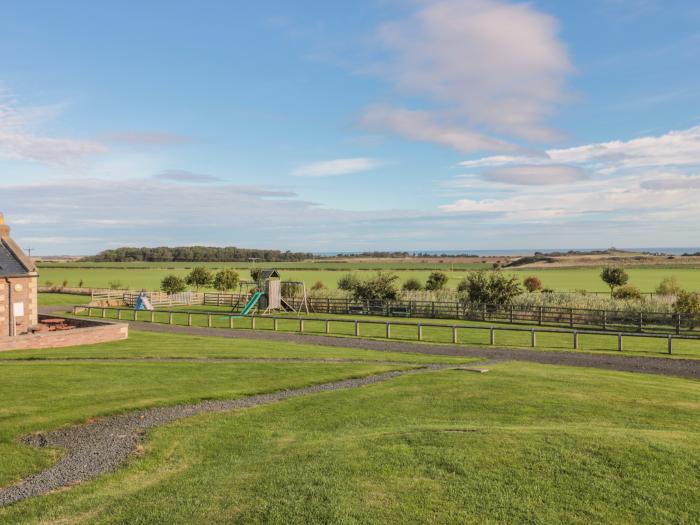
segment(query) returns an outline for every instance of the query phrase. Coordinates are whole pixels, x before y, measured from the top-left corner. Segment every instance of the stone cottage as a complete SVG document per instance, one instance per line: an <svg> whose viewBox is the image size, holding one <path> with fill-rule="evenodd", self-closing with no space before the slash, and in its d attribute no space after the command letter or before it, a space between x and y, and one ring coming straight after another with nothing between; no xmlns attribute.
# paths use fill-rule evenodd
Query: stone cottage
<svg viewBox="0 0 700 525"><path fill-rule="evenodd" d="M38 282L38 274L35 266L32 261L9 236L10 228L5 224L2 214L0 214L0 337L13 336L24 334L28 332L29 328L37 324L38 320L37 290Z"/></svg>

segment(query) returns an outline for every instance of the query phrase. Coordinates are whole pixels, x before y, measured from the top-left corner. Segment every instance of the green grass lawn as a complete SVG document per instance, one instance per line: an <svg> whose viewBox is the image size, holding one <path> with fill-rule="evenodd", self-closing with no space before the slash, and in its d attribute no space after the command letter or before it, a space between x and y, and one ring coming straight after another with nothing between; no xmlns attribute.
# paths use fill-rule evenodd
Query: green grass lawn
<svg viewBox="0 0 700 525"><path fill-rule="evenodd" d="M241 411L192 417L151 431L143 453L132 457L126 467L83 485L0 509L2 523L305 523L696 523L700 521L700 383L691 380L583 369L510 363L493 366L488 374L447 371L402 377L361 389L324 393ZM103 410L104 399L87 399L81 409L67 408L85 398L95 374L84 373L82 381L68 383L59 377L69 369L37 370L38 382L29 368L45 364L12 364L13 384L23 392L14 398L12 434L49 423L35 420L38 416L60 423L47 412L58 388L77 391L59 404L60 422L84 417L89 412ZM235 374L234 395L264 389L270 376L265 365L253 379L247 372ZM40 389L46 400L26 400L32 389ZM51 377L56 386L46 387L44 377ZM25 412L32 414L28 424L20 415ZM294 381L280 372L277 380Z"/></svg>
<svg viewBox="0 0 700 525"><path fill-rule="evenodd" d="M458 342L465 345L476 346L489 345L489 327L516 327L524 331L496 331L495 336L495 346L502 347L531 348L530 325L514 325L484 322L455 320L386 318L369 316L323 315L315 316L320 320L305 320L304 333L325 335L325 322L319 318L335 319L331 323L331 335L354 336L354 319L360 320L360 333L362 337L384 339L386 335L386 321L406 324L406 326L392 325L391 338L397 340L416 341L418 336L417 323L426 323L422 330L422 341L429 343L452 343L452 326L467 326L480 328L458 328ZM212 328L230 329L229 307L181 307L182 313L173 313L173 324L188 325L188 311L196 312L192 315L192 326L207 327L209 323L207 312L212 312L211 323ZM625 336L623 340L623 355L628 354L668 357L666 337L652 338ZM579 351L612 352L617 353L617 334L613 332L605 335L579 334ZM536 334L536 349L561 351L573 349L573 336L569 333L546 333L547 327L540 327L543 331ZM700 358L700 340L690 340L674 339L672 357ZM291 319L278 321L278 331L298 332L300 328L299 320L290 315ZM252 322L250 317L234 318L232 326L236 329L250 329ZM256 318L256 330L273 330L273 320L269 318ZM168 324L170 314L164 311L154 311L155 323ZM150 321L151 312L142 311L137 314L142 321ZM122 320L133 320L134 310L122 312ZM106 310L107 319L117 319L116 310ZM92 316L101 316L101 309L94 307ZM444 324L448 328L430 327L429 324ZM379 324L371 324L363 321L379 321Z"/></svg>
<svg viewBox="0 0 700 525"><path fill-rule="evenodd" d="M88 268L72 267L55 267L47 266L40 269L40 285L46 285L50 282L56 286L66 280L69 287L77 286L82 279L84 287L109 287L110 282L119 282L121 287L132 289L158 290L163 277L172 273L183 277L190 271L182 266L178 266L173 269L165 269L161 267L111 268L92 267ZM609 288L600 280L600 268L559 268L555 269L521 270L506 270L522 279L533 274L540 278L544 287L562 291L569 291L583 289L590 291L607 292ZM681 285L692 290L700 290L700 269L684 267L646 267L644 268L629 268L630 282L644 292L653 292L661 280L667 277L676 276ZM316 281L322 281L329 289L336 289L337 280L346 272L323 269L301 270L282 270L282 279L304 281L310 288ZM410 278L416 278L423 282L428 278L429 270L402 269L393 271L399 275L401 283ZM449 276L448 288L455 289L461 279L467 275L467 270L450 271L449 267L443 269ZM354 270L359 277L373 275L373 270ZM239 273L243 279L249 278L248 269L240 268ZM187 263L190 267L195 264Z"/></svg>
<svg viewBox="0 0 700 525"><path fill-rule="evenodd" d="M67 306L79 304L86 304L90 302L91 298L89 295L67 294L57 293L38 293L38 304L41 306L61 306L65 305Z"/></svg>

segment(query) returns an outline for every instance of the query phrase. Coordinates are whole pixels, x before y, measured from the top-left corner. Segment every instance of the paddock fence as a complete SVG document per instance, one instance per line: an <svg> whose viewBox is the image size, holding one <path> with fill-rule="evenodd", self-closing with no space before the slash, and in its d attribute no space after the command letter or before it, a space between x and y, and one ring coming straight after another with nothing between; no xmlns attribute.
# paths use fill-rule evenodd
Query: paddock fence
<svg viewBox="0 0 700 525"><path fill-rule="evenodd" d="M657 334L619 331L615 332L595 330L554 328L475 325L460 325L436 323L414 323L406 321L380 321L364 319L353 319L263 315L242 316L232 313L173 310L146 311L126 308L84 306L73 306L73 314L125 321L146 322L173 325L218 328L262 330L377 338L380 332L382 338L389 339L425 341L424 332L430 330L433 342L460 343L460 333L477 331L488 335L488 345L493 346L497 344L497 334L505 332L518 332L528 334L530 347L537 347L538 336L557 334L570 336L572 350L580 349L580 335L591 335L612 337L616 338L616 349L620 352L624 351L624 338L638 338L655 339L665 343L666 353L672 354L675 340L683 340L700 341L700 337L695 336L671 334ZM413 337L395 337L395 329L401 329L404 336L408 330L413 333ZM339 326L351 328L337 331L332 330ZM364 333L368 327L374 328L371 333ZM307 329L310 324L321 329ZM437 342L435 335L440 332Z"/></svg>

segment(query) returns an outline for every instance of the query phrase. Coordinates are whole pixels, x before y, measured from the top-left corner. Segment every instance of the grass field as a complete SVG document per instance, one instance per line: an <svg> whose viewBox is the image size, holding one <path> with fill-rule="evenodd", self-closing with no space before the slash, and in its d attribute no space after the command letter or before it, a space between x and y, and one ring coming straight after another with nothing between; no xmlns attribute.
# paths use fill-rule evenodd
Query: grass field
<svg viewBox="0 0 700 525"><path fill-rule="evenodd" d="M40 272L40 285L60 285L66 280L69 287L76 287L82 279L83 287L108 288L112 282L118 282L122 288L155 290L159 289L161 280L167 275L174 274L183 277L190 271L181 267L170 269L141 267L133 268L115 268L41 267ZM589 291L606 292L610 289L600 280L600 268L554 268L533 270L508 270L508 272L522 279L531 275L540 277L544 287L560 291L570 291L584 289ZM680 284L687 289L700 291L700 269L683 267L628 268L631 283L644 292L653 292L661 280L667 277L676 276ZM335 289L338 279L346 272L329 270L294 270L282 271L282 279L304 281L309 287L319 280L331 289ZM393 269L402 282L410 278L416 278L423 282L427 279L430 270ZM468 270L451 271L443 266L443 270L447 272L449 277L448 288L456 288L460 280L467 276ZM368 270L355 270L354 273L361 277L371 276L375 272ZM240 268L239 273L244 280L249 278L249 269Z"/></svg>
<svg viewBox="0 0 700 525"><path fill-rule="evenodd" d="M489 374L444 371L402 377L361 389L318 394L251 409L193 417L150 431L144 449L116 472L78 486L0 509L2 523L415 523L697 523L700 519L700 417L700 383L690 380L572 368L510 363L492 366ZM222 364L143 362L22 362L2 363L4 402L0 430L2 453L0 480L4 483L48 464L56 458L56 451L39 451L17 445L13 440L23 433L82 421L95 415L211 397L233 397L374 372L388 368L377 364L256 363ZM135 334L131 341L103 345L104 356L140 355L146 345L163 355L216 351L246 354L241 341ZM298 355L298 345L276 343L262 352ZM326 349L338 356L348 349ZM97 354L103 349L98 345L89 350Z"/></svg>
<svg viewBox="0 0 700 525"><path fill-rule="evenodd" d="M499 347L529 348L531 344L530 326L525 326L473 321L410 318L411 319L376 317L372 316L318 315L310 314L304 324L304 333L325 335L325 322L320 319L332 319L331 335L354 336L354 320L360 320L361 337L384 339L386 335L386 321L406 324L405 326L395 325L391 328L391 340L417 341L417 323L425 324L422 329L422 340L427 343L453 343L451 326L482 327L478 329L468 328L458 329L458 340L460 344L475 346L489 346L489 327L518 327L524 331L496 331L495 344ZM672 356L667 355L667 341L666 337L654 338L624 336L624 352L628 354L668 357L700 358L700 340L674 339ZM211 328L230 329L229 307L191 306L173 309L182 313L173 313L173 324L186 326L188 322L188 312L193 312L192 326L207 327L209 323L207 312L211 312ZM605 335L580 334L578 339L579 351L610 352L617 354L617 333L611 332ZM573 342L571 333L549 333L537 331L537 349L559 351L572 350ZM290 319L278 320L278 331L299 332L299 320L292 315ZM233 318L233 329L250 329L252 320L248 317ZM274 327L272 318L256 318L256 329L272 331ZM167 311L154 311L154 323L168 324L170 315ZM138 312L138 319L150 322L150 312ZM117 319L117 311L107 309L106 319ZM124 311L122 320L133 320L134 311ZM101 309L96 308L92 310L93 316L101 316ZM443 324L449 327L430 327L429 324ZM370 324L362 321L379 321L379 324ZM547 326L540 329L547 330Z"/></svg>

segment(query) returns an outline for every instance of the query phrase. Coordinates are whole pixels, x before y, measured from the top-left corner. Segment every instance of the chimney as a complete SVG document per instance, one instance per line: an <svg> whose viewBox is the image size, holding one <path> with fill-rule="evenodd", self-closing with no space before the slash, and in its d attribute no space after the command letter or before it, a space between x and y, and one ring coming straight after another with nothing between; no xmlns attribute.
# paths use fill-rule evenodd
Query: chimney
<svg viewBox="0 0 700 525"><path fill-rule="evenodd" d="M3 215L1 212L0 214L0 238L5 237L9 237L10 227L4 223L4 221Z"/></svg>

